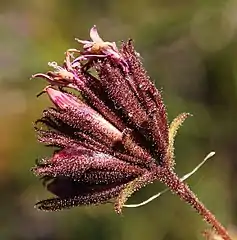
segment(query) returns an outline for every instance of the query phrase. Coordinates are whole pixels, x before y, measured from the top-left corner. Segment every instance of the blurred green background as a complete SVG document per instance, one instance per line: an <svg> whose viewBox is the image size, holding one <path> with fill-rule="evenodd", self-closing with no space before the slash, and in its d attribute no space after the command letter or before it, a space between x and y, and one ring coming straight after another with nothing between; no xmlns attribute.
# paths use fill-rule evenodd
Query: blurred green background
<svg viewBox="0 0 237 240"><path fill-rule="evenodd" d="M32 122L41 116L42 110L50 104L46 96L36 99L36 94L40 92L46 84L43 80L29 80L32 74L48 70L47 62L52 61L63 62L65 49L79 47L74 38L88 39L90 26L96 24L102 37L106 40L117 41L133 37L138 52L142 55L144 64L158 87L163 89L164 100L167 106L171 121L179 112L189 111L195 116L187 120L177 136L176 147L177 172L181 175L189 171L203 159L208 152L215 150L217 155L209 161L188 181L192 189L225 226L233 230L237 223L237 177L236 173L237 167L237 45L237 0L140 0L136 1L128 0L113 1L109 0L46 0L15 0L7 1L1 0L0 5L0 167L0 240L63 240L69 239L92 240L181 240L202 239L201 232L208 227L197 214L188 206L180 201L178 197L168 193L142 208L132 209L125 209L122 216L115 215L111 204L97 207L84 207L62 212L48 213L36 211L33 206L36 201L50 196L29 170L34 164L36 158L46 156L51 151L36 143ZM156 183L135 194L129 201L129 203L142 201L164 188L161 184Z"/></svg>

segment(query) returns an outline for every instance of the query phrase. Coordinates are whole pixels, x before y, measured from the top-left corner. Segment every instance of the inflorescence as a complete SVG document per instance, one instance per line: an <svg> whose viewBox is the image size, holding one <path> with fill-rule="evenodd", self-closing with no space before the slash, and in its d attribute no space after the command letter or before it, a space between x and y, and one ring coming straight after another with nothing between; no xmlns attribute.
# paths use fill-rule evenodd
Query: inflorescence
<svg viewBox="0 0 237 240"><path fill-rule="evenodd" d="M54 106L45 110L41 119L36 121L35 127L39 141L46 145L56 147L56 149L51 157L38 161L33 170L34 174L40 177L44 186L56 197L37 202L36 207L41 210L54 211L83 205L98 204L114 202L115 209L119 214L127 199L136 191L148 184L158 180L164 183L172 191L198 211L208 223L212 224L215 230L225 239L230 239L225 230L197 198L182 179L177 176L174 171L174 139L178 129L189 115L188 113L181 113L169 126L167 118L167 112L161 96L161 92L157 90L144 69L139 55L135 50L131 40L122 43L119 49L114 42L106 42L101 39L95 26L90 31L91 41L77 40L83 46L82 50L70 49L66 51L64 63L60 66L55 62L48 63L54 69L44 74L40 73L33 75L33 78L45 78L49 84L42 92L47 93Z"/></svg>

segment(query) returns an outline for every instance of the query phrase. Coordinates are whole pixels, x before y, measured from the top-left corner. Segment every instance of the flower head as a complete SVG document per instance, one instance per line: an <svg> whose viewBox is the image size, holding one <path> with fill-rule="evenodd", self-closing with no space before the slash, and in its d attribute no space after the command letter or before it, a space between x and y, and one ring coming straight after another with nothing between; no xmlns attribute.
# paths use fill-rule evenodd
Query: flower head
<svg viewBox="0 0 237 240"><path fill-rule="evenodd" d="M55 62L48 64L55 69L44 74L36 74L32 77L43 77L51 84L44 89L55 106L43 111L43 117L36 122L36 129L39 141L47 145L58 147L53 156L40 162L33 168L33 172L42 179L44 184L49 191L57 197L37 203L37 208L45 210L56 210L81 205L104 203L117 198L115 206L119 213L125 201L134 191L157 179L160 170L168 166L172 168L172 142L170 138L174 137L179 124L185 119L187 115L182 115L175 123L172 131L169 131L166 110L159 91L154 86L143 67L139 57L135 51L131 41L122 44L119 51L114 42L105 42L100 38L94 25L90 32L92 41L77 40L83 44L83 51L71 49L66 52L66 57L63 66L58 66ZM79 94L70 94L70 89L76 90ZM97 73L93 75L91 70ZM75 58L74 54L79 54Z"/></svg>
<svg viewBox="0 0 237 240"><path fill-rule="evenodd" d="M157 180L162 182L182 199L192 206L203 218L206 222L210 223L219 235L225 240L231 239L225 229L197 198L184 181L188 177L179 178L174 171L174 139L178 129L189 115L185 113L181 114L168 126L166 110L159 91L154 86L143 67L138 54L134 49L132 42L123 43L119 50L115 43L105 42L101 39L94 25L90 32L91 41L78 40L83 46L83 50L69 49L66 53L64 64L60 67L54 62L48 64L55 69L44 74L40 73L34 75L33 78L40 77L46 79L50 84L42 91L47 93L54 106L45 110L41 119L37 120L35 128L37 132L39 141L47 145L57 147L52 156L37 162L32 171L42 179L43 184L55 197L41 201L36 204L37 209L52 211L84 205L105 203L115 201L115 209L119 214L127 199L136 191L147 184ZM76 93L70 93L70 89L76 90ZM78 54L77 58L73 54Z"/></svg>

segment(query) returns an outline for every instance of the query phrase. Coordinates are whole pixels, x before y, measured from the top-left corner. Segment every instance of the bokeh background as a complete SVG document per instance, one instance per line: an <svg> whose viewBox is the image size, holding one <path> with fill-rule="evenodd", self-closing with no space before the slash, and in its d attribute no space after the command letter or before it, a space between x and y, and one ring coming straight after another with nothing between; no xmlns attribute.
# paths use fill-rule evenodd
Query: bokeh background
<svg viewBox="0 0 237 240"><path fill-rule="evenodd" d="M175 240L203 239L201 233L207 226L198 215L176 196L168 193L144 207L135 209L124 209L123 216L117 216L113 211L112 204L96 207L84 207L62 212L50 213L38 212L32 207L36 201L50 196L30 171L36 158L46 156L50 151L36 142L32 122L41 116L42 110L50 104L46 96L35 97L46 84L43 80L29 80L32 74L49 70L47 63L51 61L63 62L65 49L79 47L74 38L89 39L88 33L91 26L96 24L102 37L107 40L119 41L123 39L133 38L138 52L142 55L144 64L158 88L162 88L164 99L168 109L170 121L180 112L191 112L194 116L187 120L177 136L176 147L177 172L181 175L189 171L201 161L209 151L216 151L216 156L207 162L188 182L199 197L224 225L233 231L237 225L237 161L236 157L237 149L237 0L137 0L122 0L118 1L106 0L30 0L1 0L0 5L0 192L0 240L62 240L66 239L95 240ZM132 203L141 201L165 188L161 184L156 183L135 194L128 202Z"/></svg>

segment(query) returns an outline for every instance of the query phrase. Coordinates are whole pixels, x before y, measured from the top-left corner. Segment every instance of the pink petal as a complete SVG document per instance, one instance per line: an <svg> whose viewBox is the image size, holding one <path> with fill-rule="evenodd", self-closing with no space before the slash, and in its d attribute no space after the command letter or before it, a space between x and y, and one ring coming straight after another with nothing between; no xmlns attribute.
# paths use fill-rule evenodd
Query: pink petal
<svg viewBox="0 0 237 240"><path fill-rule="evenodd" d="M61 92L55 89L50 87L46 87L45 91L46 91L53 103L57 106L62 109L65 109L69 107L73 107L76 108L80 106L80 103L73 97L67 94Z"/></svg>
<svg viewBox="0 0 237 240"><path fill-rule="evenodd" d="M103 43L104 42L100 37L97 31L96 25L95 25L91 28L90 33L90 38L91 38L93 42L99 43Z"/></svg>

